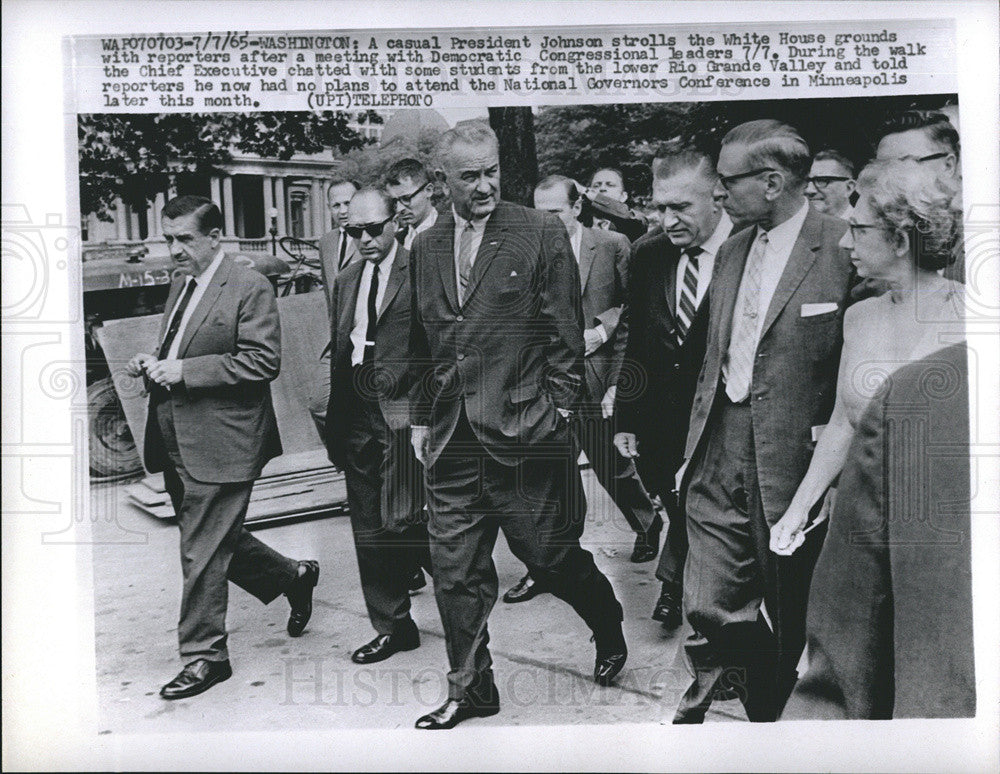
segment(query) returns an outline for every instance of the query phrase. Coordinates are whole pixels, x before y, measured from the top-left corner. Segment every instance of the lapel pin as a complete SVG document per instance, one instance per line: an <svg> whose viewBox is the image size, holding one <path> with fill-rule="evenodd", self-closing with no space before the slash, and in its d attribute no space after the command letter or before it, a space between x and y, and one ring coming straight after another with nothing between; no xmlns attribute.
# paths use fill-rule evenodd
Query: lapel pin
<svg viewBox="0 0 1000 774"><path fill-rule="evenodd" d="M514 277L518 276L516 270L512 270L511 274L508 276L513 277Z"/></svg>

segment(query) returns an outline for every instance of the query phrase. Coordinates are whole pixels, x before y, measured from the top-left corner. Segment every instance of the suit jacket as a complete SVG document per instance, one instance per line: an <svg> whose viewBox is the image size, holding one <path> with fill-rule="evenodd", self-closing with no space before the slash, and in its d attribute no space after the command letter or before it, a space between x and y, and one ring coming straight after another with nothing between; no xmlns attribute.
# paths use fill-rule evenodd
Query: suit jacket
<svg viewBox="0 0 1000 774"><path fill-rule="evenodd" d="M609 387L616 383L624 356L629 329L622 315L622 308L626 301L630 247L628 239L619 233L582 227L579 266L584 322L585 329L602 325L609 339L585 359L585 373L588 396L591 401L599 402Z"/></svg>
<svg viewBox="0 0 1000 774"><path fill-rule="evenodd" d="M848 255L837 245L847 227L845 222L809 209L765 316L754 365L750 395L756 464L766 520L772 526L784 513L808 467L815 444L813 429L826 424L833 409L842 340L842 317L849 302L852 273ZM728 239L718 250L711 288L706 353L696 387L684 457L690 460L706 437L711 411L717 397L725 397L720 376L729 345L735 303L748 253L757 230L748 227ZM803 304L836 303L835 311L802 317Z"/></svg>
<svg viewBox="0 0 1000 774"><path fill-rule="evenodd" d="M811 586L807 622L809 666L786 707L783 717L804 719L974 717L976 705L972 622L967 353L964 343L943 349L894 373L863 415L839 480L837 500Z"/></svg>
<svg viewBox="0 0 1000 774"><path fill-rule="evenodd" d="M374 357L376 377L364 385L355 385L351 358L353 347L350 337L353 328L364 261L356 261L345 268L335 279L331 344L331 380L325 439L331 461L340 468L344 467L352 412L346 408L356 403L359 386L366 391L360 397L377 399L387 426L393 430L405 429L408 438L409 414L407 382L409 361L408 346L411 308L409 254L399 245L386 282L382 304L378 312Z"/></svg>
<svg viewBox="0 0 1000 774"><path fill-rule="evenodd" d="M185 328L178 350L178 358L183 360L183 381L169 390L180 456L185 467L195 479L208 483L242 482L257 479L264 464L282 451L269 385L280 371L280 324L275 296L269 281L261 274L225 255ZM169 463L151 401L145 431L144 457L148 471L162 471ZM175 280L170 290L158 340L163 339L170 311L175 307L184 282Z"/></svg>
<svg viewBox="0 0 1000 774"><path fill-rule="evenodd" d="M472 271L464 304L458 302L454 252L454 215L449 211L415 240L410 264L413 298L410 351L413 358L411 423L430 427L429 464L433 464L455 429L463 404L474 434L491 455L504 464L516 464L531 448L544 443L563 445L572 443L568 424L555 409L573 407L583 382L583 345L579 274L564 225L553 215L502 201L488 219Z"/></svg>
<svg viewBox="0 0 1000 774"><path fill-rule="evenodd" d="M333 285L339 270L340 240L341 229L334 229L323 235L319 241L319 250L321 273L328 306L328 310L332 306L333 298ZM345 256L346 266L360 259L356 241L348 238Z"/></svg>
<svg viewBox="0 0 1000 774"><path fill-rule="evenodd" d="M637 465L645 484L655 490L673 487L673 473L681 466L697 378L704 360L708 326L709 295L704 296L682 346L677 343L676 281L677 267L682 251L662 232L634 244L628 283L628 302L625 309L628 331L624 370L617 389L615 414L618 418L618 431L636 434L640 447Z"/></svg>

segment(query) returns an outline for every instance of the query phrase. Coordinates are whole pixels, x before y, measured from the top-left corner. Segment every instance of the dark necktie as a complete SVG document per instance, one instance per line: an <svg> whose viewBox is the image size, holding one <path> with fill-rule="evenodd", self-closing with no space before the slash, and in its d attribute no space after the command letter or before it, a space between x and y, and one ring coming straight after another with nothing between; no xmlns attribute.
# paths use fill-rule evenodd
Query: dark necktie
<svg viewBox="0 0 1000 774"><path fill-rule="evenodd" d="M697 297L699 262L698 256L704 251L699 247L692 247L684 252L688 259L683 275L680 288L676 331L679 344L683 344L696 313L697 307Z"/></svg>
<svg viewBox="0 0 1000 774"><path fill-rule="evenodd" d="M471 276L472 264L472 248L475 231L471 221L466 223L460 235L458 262L458 297L460 305L464 302Z"/></svg>
<svg viewBox="0 0 1000 774"><path fill-rule="evenodd" d="M400 246L404 246L407 238L412 228L408 226L404 228L397 231L395 237Z"/></svg>
<svg viewBox="0 0 1000 774"><path fill-rule="evenodd" d="M196 288L197 283L193 277L189 277L185 290L179 302L176 306L167 331L158 354L159 359L166 358L180 327L185 311Z"/></svg>
<svg viewBox="0 0 1000 774"><path fill-rule="evenodd" d="M348 237L345 231L341 228L340 235L339 255L338 262L338 271L345 269L346 249L347 249Z"/></svg>
<svg viewBox="0 0 1000 774"><path fill-rule="evenodd" d="M372 263L372 271L371 280L367 303L367 322L365 346L363 356L363 362L372 362L374 358L374 349L377 321L377 300L379 281L379 263Z"/></svg>

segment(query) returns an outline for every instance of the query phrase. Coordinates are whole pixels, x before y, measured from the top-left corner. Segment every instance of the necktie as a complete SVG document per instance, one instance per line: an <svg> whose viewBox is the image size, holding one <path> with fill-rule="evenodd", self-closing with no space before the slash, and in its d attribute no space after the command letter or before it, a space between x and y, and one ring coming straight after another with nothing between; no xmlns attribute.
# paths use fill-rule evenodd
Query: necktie
<svg viewBox="0 0 1000 774"><path fill-rule="evenodd" d="M766 233L761 231L752 248L745 267L742 287L743 299L741 309L735 311L737 315L728 351L727 368L724 372L726 383L726 393L734 403L742 402L749 394L752 378L754 357L757 345L757 323L762 271L768 240Z"/></svg>
<svg viewBox="0 0 1000 774"><path fill-rule="evenodd" d="M363 362L372 362L374 358L374 352L375 338L377 323L377 300L379 281L379 263L373 263L370 287L367 302L367 321L365 346L363 356Z"/></svg>
<svg viewBox="0 0 1000 774"><path fill-rule="evenodd" d="M188 277L187 284L185 290L179 302L175 308L167 331L158 354L159 359L166 358L179 329L186 309L195 290L197 283L193 277Z"/></svg>
<svg viewBox="0 0 1000 774"><path fill-rule="evenodd" d="M342 270L345 266L346 252L348 240L348 237L345 231L341 228L340 233L339 255L338 262L338 271Z"/></svg>
<svg viewBox="0 0 1000 774"><path fill-rule="evenodd" d="M458 269L459 279L458 286L459 304L464 303L465 294L470 280L472 263L472 245L474 233L474 229L471 221L465 225L460 237L458 263Z"/></svg>
<svg viewBox="0 0 1000 774"><path fill-rule="evenodd" d="M692 247L685 251L688 260L684 270L680 288L676 330L678 344L683 344L697 310L697 298L699 261L698 256L703 250L699 247Z"/></svg>

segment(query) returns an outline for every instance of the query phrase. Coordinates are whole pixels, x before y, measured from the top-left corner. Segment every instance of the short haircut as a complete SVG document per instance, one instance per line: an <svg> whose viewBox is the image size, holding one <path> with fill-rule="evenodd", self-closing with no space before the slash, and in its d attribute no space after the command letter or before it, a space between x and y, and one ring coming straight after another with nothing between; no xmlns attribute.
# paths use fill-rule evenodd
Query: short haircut
<svg viewBox="0 0 1000 774"><path fill-rule="evenodd" d="M567 177L562 175L553 174L546 177L539 182L535 187L535 191L546 190L550 190L562 187L566 193L567 199L570 205L574 205L579 198L580 194L574 181Z"/></svg>
<svg viewBox="0 0 1000 774"><path fill-rule="evenodd" d="M733 128L723 138L722 145L738 144L746 146L748 150L748 163L751 168L764 167L775 165L788 172L799 181L804 181L808 174L812 159L808 145L796 129L779 121L771 119L761 119L741 124Z"/></svg>
<svg viewBox="0 0 1000 774"><path fill-rule="evenodd" d="M957 187L952 182L939 179L933 172L914 160L886 160L872 162L863 169L858 179L858 187L868 199L875 219L891 231L902 231L910 236L911 256L916 266L927 271L939 271L954 262L961 247L962 214Z"/></svg>
<svg viewBox="0 0 1000 774"><path fill-rule="evenodd" d="M435 151L435 156L438 163L444 166L454 145L460 143L472 146L477 146L489 144L499 152L499 142L496 134L486 122L481 120L468 120L460 122L450 129L442 133L438 140Z"/></svg>
<svg viewBox="0 0 1000 774"><path fill-rule="evenodd" d="M833 161L843 168L843 169L852 180L856 174L854 165L845 155L834 149L827 148L817 152L813 159L813 162L828 160Z"/></svg>
<svg viewBox="0 0 1000 774"><path fill-rule="evenodd" d="M359 188L352 197L351 201L360 196L375 196L382 201L386 212L390 218L395 216L396 212L396 200L387 193L384 189L373 187Z"/></svg>
<svg viewBox="0 0 1000 774"><path fill-rule="evenodd" d="M718 178L712 158L708 153L692 147L680 147L654 158L652 165L653 180L664 180L682 172L697 171L709 182L714 183Z"/></svg>
<svg viewBox="0 0 1000 774"><path fill-rule="evenodd" d="M355 190L356 193L360 188L360 184L355 180L347 178L337 177L329 182L326 189L326 196L328 197L331 190L336 187L347 184L351 185Z"/></svg>
<svg viewBox="0 0 1000 774"><path fill-rule="evenodd" d="M601 172L607 171L613 173L618 176L618 177L623 189L625 189L625 177L623 172L620 168L614 167L601 167L594 171L590 179L591 186L595 177Z"/></svg>
<svg viewBox="0 0 1000 774"><path fill-rule="evenodd" d="M430 177L424 164L413 158L404 158L393 163L386 172L385 183L392 186L400 185L403 179L409 179L422 187L430 182Z"/></svg>
<svg viewBox="0 0 1000 774"><path fill-rule="evenodd" d="M956 158L960 158L960 139L958 131L951 122L946 114L938 111L913 109L890 115L879 131L877 142L881 141L886 136L913 130L923 130L931 141L955 154Z"/></svg>
<svg viewBox="0 0 1000 774"><path fill-rule="evenodd" d="M200 233L207 236L214 229L223 230L223 219L221 211L214 201L205 197L193 195L182 195L169 200L162 209L162 217L173 220L193 214L196 214L196 224Z"/></svg>

